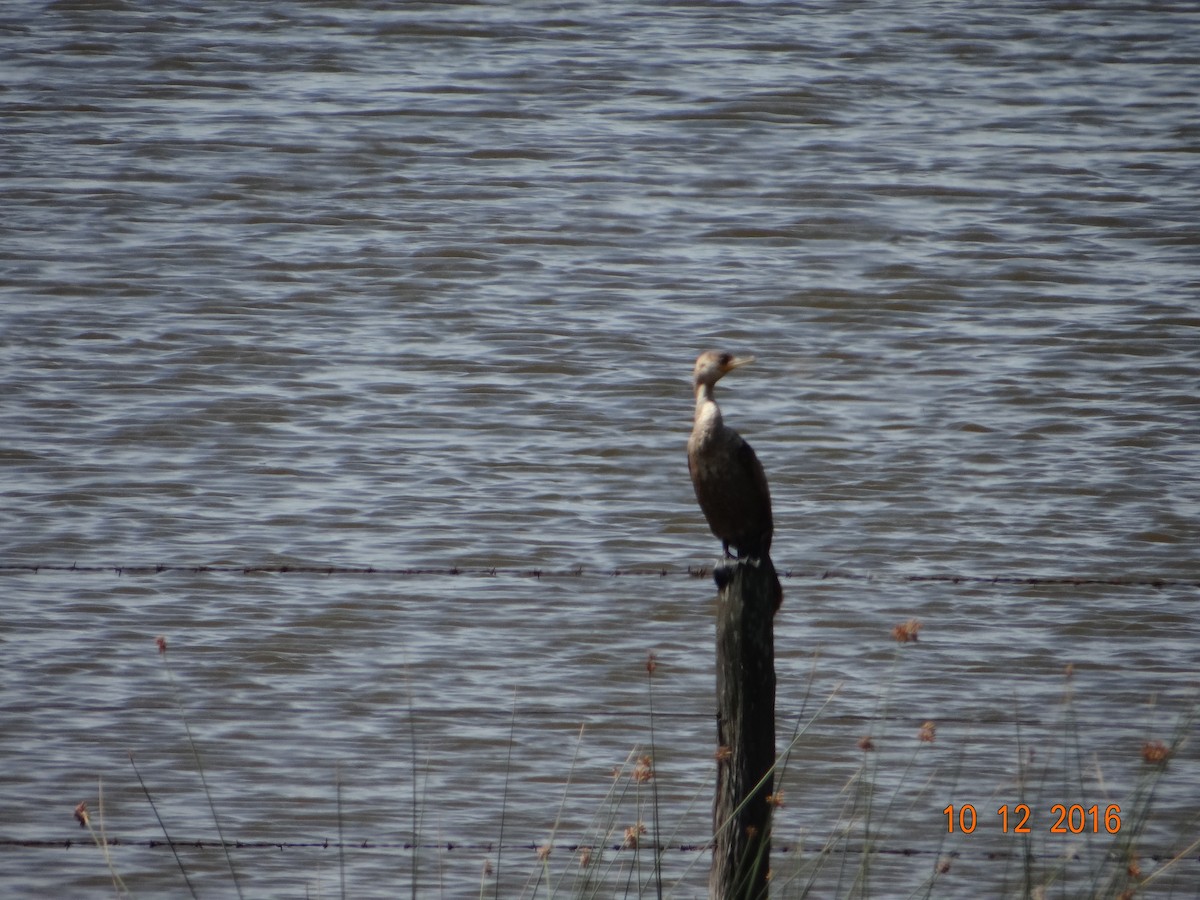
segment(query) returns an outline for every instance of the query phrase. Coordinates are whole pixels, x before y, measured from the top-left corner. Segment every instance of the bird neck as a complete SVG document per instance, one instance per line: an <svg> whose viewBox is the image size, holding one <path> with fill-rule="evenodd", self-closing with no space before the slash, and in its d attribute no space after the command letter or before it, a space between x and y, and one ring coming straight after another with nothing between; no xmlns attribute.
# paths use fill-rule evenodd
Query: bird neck
<svg viewBox="0 0 1200 900"><path fill-rule="evenodd" d="M720 409L715 400L715 393L713 385L701 383L695 386L695 396L696 400L693 432L697 434L712 434L720 430L723 423Z"/></svg>

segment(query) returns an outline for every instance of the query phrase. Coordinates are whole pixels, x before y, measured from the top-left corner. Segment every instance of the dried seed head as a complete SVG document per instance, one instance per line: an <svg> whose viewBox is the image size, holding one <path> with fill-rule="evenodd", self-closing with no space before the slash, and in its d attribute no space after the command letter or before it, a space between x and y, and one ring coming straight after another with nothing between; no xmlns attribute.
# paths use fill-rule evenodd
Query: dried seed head
<svg viewBox="0 0 1200 900"><path fill-rule="evenodd" d="M654 652L649 652L646 660L645 667L648 674L653 676L657 668L656 656Z"/></svg>
<svg viewBox="0 0 1200 900"><path fill-rule="evenodd" d="M859 740L857 744L859 749L865 752L870 752L875 750L875 745L872 738L868 735L864 735Z"/></svg>
<svg viewBox="0 0 1200 900"><path fill-rule="evenodd" d="M635 782L640 784L649 782L654 776L654 772L652 758L648 755L640 758L633 768L632 777Z"/></svg>
<svg viewBox="0 0 1200 900"><path fill-rule="evenodd" d="M635 825L627 826L624 830L624 837L623 846L630 849L639 847L640 837L647 833L646 825L639 821Z"/></svg>
<svg viewBox="0 0 1200 900"><path fill-rule="evenodd" d="M87 807L86 800L78 804L74 809L74 816L81 828L87 827L89 823L90 819Z"/></svg>
<svg viewBox="0 0 1200 900"><path fill-rule="evenodd" d="M772 794L767 795L765 799L768 805L776 809L784 807L785 803L783 792L777 792Z"/></svg>
<svg viewBox="0 0 1200 900"><path fill-rule="evenodd" d="M156 644L159 654L162 655L167 652L167 641L165 637L161 635L156 638Z"/></svg>
<svg viewBox="0 0 1200 900"><path fill-rule="evenodd" d="M725 762L732 758L733 753L732 748L726 745L720 745L715 752L715 757L718 762Z"/></svg>
<svg viewBox="0 0 1200 900"><path fill-rule="evenodd" d="M586 868L591 864L592 856L592 848L588 847L585 847L580 850L579 858L580 868Z"/></svg>
<svg viewBox="0 0 1200 900"><path fill-rule="evenodd" d="M892 636L897 642L902 643L917 642L919 632L922 627L922 623L915 618L903 623L896 624L892 629Z"/></svg>
<svg viewBox="0 0 1200 900"><path fill-rule="evenodd" d="M1170 756L1170 749L1161 741L1148 741L1143 744L1141 753L1143 758L1146 763L1154 765L1162 765L1166 763Z"/></svg>
<svg viewBox="0 0 1200 900"><path fill-rule="evenodd" d="M932 721L926 721L921 727L918 733L918 738L920 742L931 743L935 742L936 732L936 723Z"/></svg>
<svg viewBox="0 0 1200 900"><path fill-rule="evenodd" d="M539 861L544 862L548 860L550 856L552 848L551 844L547 843L540 846L537 850L537 857Z"/></svg>

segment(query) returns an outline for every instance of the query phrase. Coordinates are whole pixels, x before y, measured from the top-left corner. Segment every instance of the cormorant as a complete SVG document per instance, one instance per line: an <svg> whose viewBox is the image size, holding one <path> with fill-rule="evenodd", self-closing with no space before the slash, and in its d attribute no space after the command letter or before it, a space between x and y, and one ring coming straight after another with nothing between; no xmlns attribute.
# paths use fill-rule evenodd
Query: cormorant
<svg viewBox="0 0 1200 900"><path fill-rule="evenodd" d="M774 572L769 553L773 535L773 523L769 488L763 468L749 444L735 431L724 424L721 411L714 399L715 384L725 374L754 360L754 356L738 357L726 352L710 350L697 357L693 373L695 400L694 426L688 442L688 465L697 499L714 535L721 540L725 556L731 558L730 546L736 548L736 558L767 566ZM776 608L782 598L782 590L776 575Z"/></svg>

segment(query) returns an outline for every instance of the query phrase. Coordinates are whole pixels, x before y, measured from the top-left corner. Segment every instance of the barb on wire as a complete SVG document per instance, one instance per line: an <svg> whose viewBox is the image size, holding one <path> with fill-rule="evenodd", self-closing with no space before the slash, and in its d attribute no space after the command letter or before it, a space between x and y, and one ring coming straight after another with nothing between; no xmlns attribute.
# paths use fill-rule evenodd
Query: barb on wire
<svg viewBox="0 0 1200 900"><path fill-rule="evenodd" d="M509 567L386 567L302 564L252 565L165 564L91 565L40 563L0 563L0 573L20 573L37 574L44 572L141 576L169 574L209 575L234 575L371 576L395 578L426 577L525 578L542 579L565 578L648 577L662 578L679 577L698 579L712 577L713 566L636 566L605 569L577 566L553 569ZM1067 575L1043 576L954 574L950 573L911 574L861 573L838 569L780 570L780 577L803 580L847 580L884 583L888 582L1020 586L1109 586L1147 588L1200 588L1200 579L1165 578L1148 575L1109 577Z"/></svg>

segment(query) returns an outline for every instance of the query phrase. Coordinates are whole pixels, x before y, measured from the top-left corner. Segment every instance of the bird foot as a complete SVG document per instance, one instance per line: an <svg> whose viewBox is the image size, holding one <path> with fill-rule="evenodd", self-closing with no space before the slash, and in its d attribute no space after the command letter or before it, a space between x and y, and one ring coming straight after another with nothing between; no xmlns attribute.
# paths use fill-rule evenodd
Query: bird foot
<svg viewBox="0 0 1200 900"><path fill-rule="evenodd" d="M713 579L718 589L723 590L733 577L734 570L733 566L728 564L728 558L725 560L720 560L715 563L712 570Z"/></svg>
<svg viewBox="0 0 1200 900"><path fill-rule="evenodd" d="M719 588L723 588L732 578L734 573L739 566L748 566L758 569L762 567L763 561L761 557L735 556L731 554L715 562L712 569L714 580Z"/></svg>

